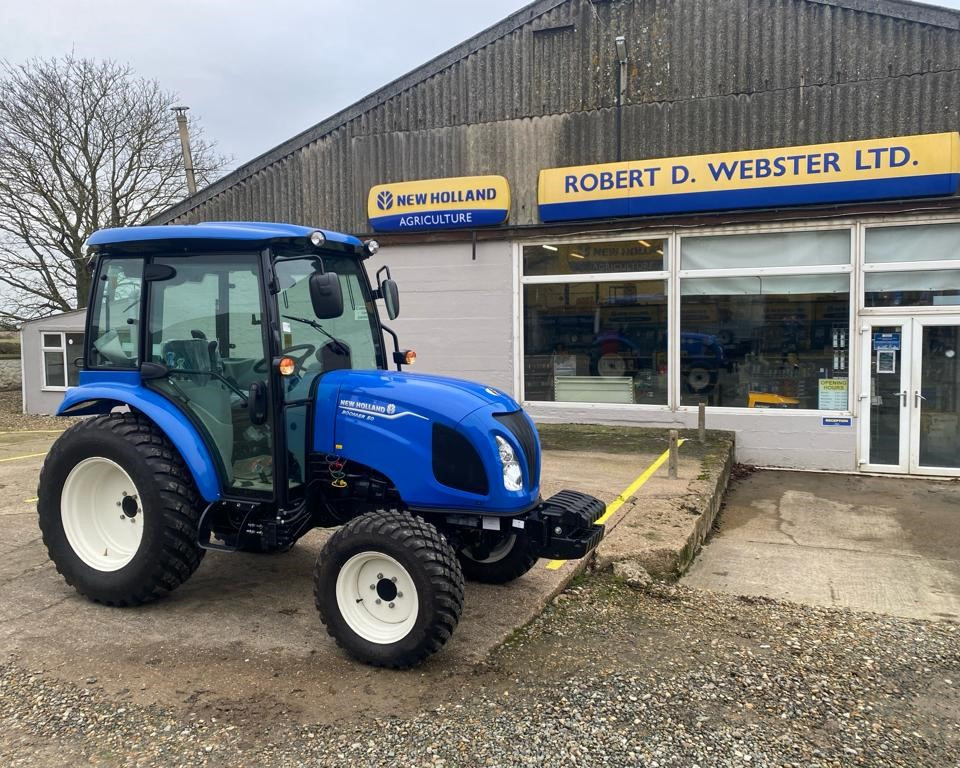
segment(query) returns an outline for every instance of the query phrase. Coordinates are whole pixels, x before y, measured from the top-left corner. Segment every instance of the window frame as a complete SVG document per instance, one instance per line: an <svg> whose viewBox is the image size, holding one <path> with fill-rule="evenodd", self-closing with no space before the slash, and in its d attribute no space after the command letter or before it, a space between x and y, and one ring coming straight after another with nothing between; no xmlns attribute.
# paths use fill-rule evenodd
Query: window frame
<svg viewBox="0 0 960 768"><path fill-rule="evenodd" d="M514 363L514 385L518 400L524 405L557 409L579 408L616 411L624 408L668 412L675 408L674 394L676 374L671 363L673 340L671 331L673 320L674 285L673 272L676 261L675 250L676 234L668 229L611 234L591 233L580 236L576 234L520 240L513 243L514 261L514 348L516 352ZM636 403L624 404L564 401L528 400L525 393L524 290L525 285L555 285L617 282L630 281L663 281L667 295L667 337L668 341L667 402L663 404ZM523 274L523 249L532 245L608 242L628 242L636 239L665 241L664 257L666 269L642 272L621 272L585 273L574 275L535 275L527 276Z"/></svg>
<svg viewBox="0 0 960 768"><path fill-rule="evenodd" d="M76 385L69 384L69 370L70 362L67 357L68 346L66 336L71 334L83 336L81 347L81 356L86 344L86 333L82 330L69 330L65 331L55 330L46 330L40 329L41 391L56 392L65 392ZM47 385L47 363L46 352L60 352L63 363L64 386ZM44 336L55 335L60 338L60 347L50 347L45 344Z"/></svg>
<svg viewBox="0 0 960 768"><path fill-rule="evenodd" d="M926 260L902 262L866 262L867 237L868 231L888 228L904 228L914 226L956 225L960 223L960 218L956 215L949 216L922 216L905 219L886 217L879 219L871 219L858 222L858 231L860 239L860 246L858 250L858 269L863 278L859 280L857 300L861 315L868 316L932 315L949 313L952 307L956 313L956 305L931 305L876 307L867 307L866 302L866 276L871 273L882 272L914 272L944 270L957 271L960 267L960 260Z"/></svg>
<svg viewBox="0 0 960 768"><path fill-rule="evenodd" d="M862 307L862 296L858 292L856 265L860 253L857 222L848 220L827 220L820 222L810 222L714 228L707 228L693 232L678 234L677 265L682 257L683 241L689 238L713 236L764 234L785 234L845 230L849 232L850 256L847 264L779 267L682 270L677 267L676 274L677 314L676 318L677 338L673 339L675 358L670 359L670 366L679 372L680 360L680 309L683 279L770 276L827 276L847 274L849 279L848 320L850 330L848 348L848 391L847 408L843 410L825 410L805 408L777 409L777 413L812 416L852 416L856 401L854 393L859 373L853 349L858 305ZM757 414L768 410L736 406L706 406L710 412L724 414ZM675 395L677 399L676 411L686 413L697 412L698 406L681 404L678 379Z"/></svg>
<svg viewBox="0 0 960 768"><path fill-rule="evenodd" d="M846 216L825 216L816 220L717 225L687 230L680 228L623 231L622 227L614 233L588 233L520 239L513 242L513 305L514 391L521 404L541 411L578 409L595 412L601 419L606 413L612 417L625 412L695 413L699 407L680 404L680 329L681 279L699 277L784 276L848 274L849 286L848 404L845 410L794 409L775 411L780 415L786 414L809 418L813 416L856 416L858 402L854 391L859 381L859 356L853 353L859 346L859 332L856 322L863 305L862 270L865 220ZM668 306L668 398L666 404L622 404L528 400L525 396L524 362L525 358L523 289L526 284L552 284L655 279L666 279ZM685 238L711 236L809 232L847 229L850 239L850 258L846 264L790 267L739 268L703 270L680 270L682 242ZM626 241L637 239L663 239L667 244L666 270L654 272L601 273L572 276L567 275L525 276L523 272L523 247L535 244L568 244L572 242L605 242ZM706 406L711 413L719 414L763 416L765 409L723 406ZM903 225L903 220L894 219L889 225ZM915 223L932 223L926 219Z"/></svg>
<svg viewBox="0 0 960 768"><path fill-rule="evenodd" d="M95 333L99 328L100 314L102 310L102 299L97 301L97 290L92 291L92 300L86 311L83 352L84 370L111 371L109 372L139 371L144 359L144 351L147 340L145 332L145 295L148 283L144 279L144 270L153 260L147 255L138 255L132 256L108 254L101 254L97 257L93 278L93 285L98 287L110 263L118 262L122 263L139 261L141 271L139 305L137 311L136 337L137 355L134 359L135 365L122 367L115 365L95 365L91 363L95 358L92 347Z"/></svg>

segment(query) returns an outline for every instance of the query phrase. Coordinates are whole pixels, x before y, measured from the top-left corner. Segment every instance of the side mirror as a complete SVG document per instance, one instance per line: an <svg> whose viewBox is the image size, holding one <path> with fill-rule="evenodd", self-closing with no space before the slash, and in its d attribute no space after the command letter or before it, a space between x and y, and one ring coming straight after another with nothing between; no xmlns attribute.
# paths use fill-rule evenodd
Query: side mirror
<svg viewBox="0 0 960 768"><path fill-rule="evenodd" d="M389 319L392 320L398 317L400 309L399 296L399 290L396 282L389 278L381 282L379 291L384 301Z"/></svg>
<svg viewBox="0 0 960 768"><path fill-rule="evenodd" d="M343 313L343 299L341 285L337 274L332 272L314 272L309 279L309 290L315 316L319 319L328 319L340 317Z"/></svg>

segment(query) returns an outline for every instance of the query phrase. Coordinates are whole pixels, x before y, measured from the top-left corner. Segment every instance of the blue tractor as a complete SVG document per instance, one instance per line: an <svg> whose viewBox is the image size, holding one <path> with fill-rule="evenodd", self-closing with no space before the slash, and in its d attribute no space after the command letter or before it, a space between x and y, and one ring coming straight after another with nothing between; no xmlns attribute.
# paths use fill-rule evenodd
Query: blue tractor
<svg viewBox="0 0 960 768"><path fill-rule="evenodd" d="M442 647L460 621L465 578L500 584L524 575L539 557L581 559L600 542L603 502L576 491L563 491L545 501L540 498L540 445L535 425L512 398L494 388L467 381L401 372L415 357L379 319L375 301L382 300L390 320L399 314L399 289L384 266L372 288L363 264L378 246L335 232L283 224L210 223L101 230L89 238L93 275L80 384L67 392L59 414L87 416L61 435L45 459L39 482L39 522L50 557L66 581L93 601L121 607L149 602L175 589L196 570L206 549L283 553L314 527L339 527L323 547L314 575L315 602L328 632L348 653L368 663L399 668L413 666Z"/></svg>

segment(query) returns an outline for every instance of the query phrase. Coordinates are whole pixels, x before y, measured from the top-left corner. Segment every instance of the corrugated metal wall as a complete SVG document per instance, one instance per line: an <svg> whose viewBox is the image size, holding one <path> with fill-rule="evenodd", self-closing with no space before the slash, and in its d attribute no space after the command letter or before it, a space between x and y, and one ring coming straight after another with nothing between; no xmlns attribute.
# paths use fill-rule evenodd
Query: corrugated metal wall
<svg viewBox="0 0 960 768"><path fill-rule="evenodd" d="M366 192L374 184L397 180L494 173L507 176L513 188L512 224L536 224L536 177L540 168L616 160L616 35L627 37L629 64L627 105L622 110L622 158L633 159L960 129L960 14L885 0L542 0L251 163L158 218L158 222L244 219L289 221L354 232L366 232Z"/></svg>

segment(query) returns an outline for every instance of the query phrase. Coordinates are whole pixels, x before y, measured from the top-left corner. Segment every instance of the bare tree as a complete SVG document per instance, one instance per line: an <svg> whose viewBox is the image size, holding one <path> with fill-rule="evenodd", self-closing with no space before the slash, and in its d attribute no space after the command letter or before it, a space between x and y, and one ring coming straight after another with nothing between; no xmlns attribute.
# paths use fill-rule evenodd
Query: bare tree
<svg viewBox="0 0 960 768"><path fill-rule="evenodd" d="M176 122L169 108L179 102L174 94L162 90L156 81L136 77L128 67L114 62L71 57L31 61L18 65L0 62L0 322L13 322L86 306L90 280L82 245L98 228L136 225L186 196L187 189ZM191 140L197 180L207 184L224 163L194 125Z"/></svg>

